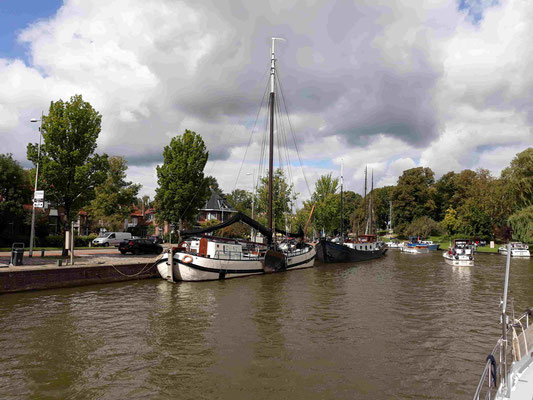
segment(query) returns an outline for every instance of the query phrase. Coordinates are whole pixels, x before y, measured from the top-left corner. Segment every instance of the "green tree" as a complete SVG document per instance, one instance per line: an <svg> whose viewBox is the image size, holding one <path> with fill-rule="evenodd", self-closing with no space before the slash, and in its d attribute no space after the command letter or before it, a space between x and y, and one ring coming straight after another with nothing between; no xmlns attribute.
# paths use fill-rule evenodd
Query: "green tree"
<svg viewBox="0 0 533 400"><path fill-rule="evenodd" d="M412 221L407 229L407 234L410 236L417 236L421 237L426 238L433 234L438 233L438 224L432 219L426 216L422 216Z"/></svg>
<svg viewBox="0 0 533 400"><path fill-rule="evenodd" d="M460 206L458 211L459 219L459 232L471 237L490 238L493 236L492 224L490 218L483 210L480 204L474 198L470 198Z"/></svg>
<svg viewBox="0 0 533 400"><path fill-rule="evenodd" d="M507 186L514 202L516 210L533 205L533 148L530 147L517 155L511 162L510 166L502 171L502 177L507 182Z"/></svg>
<svg viewBox="0 0 533 400"><path fill-rule="evenodd" d="M446 213L443 220L443 225L447 232L450 236L455 234L459 231L460 223L457 217L457 211L450 207L446 211Z"/></svg>
<svg viewBox="0 0 533 400"><path fill-rule="evenodd" d="M401 177L399 177L397 186L392 191L392 196L396 225L399 229L401 225L405 226L415 219L424 216L430 216L434 215L435 207L434 197L435 190L432 185L434 184L434 173L430 168L418 167L404 171Z"/></svg>
<svg viewBox="0 0 533 400"><path fill-rule="evenodd" d="M282 169L278 168L274 173L273 180L273 218L274 226L278 228L285 229L287 212L289 214L296 199L297 194L293 192L293 185L287 183ZM263 177L257 191L257 207L258 215L257 220L265 225L267 224L268 202L268 177Z"/></svg>
<svg viewBox="0 0 533 400"><path fill-rule="evenodd" d="M340 194L337 194L339 178L332 178L332 174L330 173L326 175L322 175L315 183L315 190L311 198L315 205L314 217L313 218L315 229L321 232L323 231L329 236L340 229Z"/></svg>
<svg viewBox="0 0 533 400"><path fill-rule="evenodd" d="M31 194L28 177L23 169L16 160L14 160L11 154L0 154L0 237L12 237L14 232L14 224L23 222L24 214L23 205L31 202Z"/></svg>
<svg viewBox="0 0 533 400"><path fill-rule="evenodd" d="M436 207L435 214L436 219L440 221L444 218L448 209L453 206L452 199L457 189L456 184L456 173L452 171L445 174L435 183L435 203Z"/></svg>
<svg viewBox="0 0 533 400"><path fill-rule="evenodd" d="M226 200L228 204L235 209L251 217L252 203L253 197L251 193L245 190L241 189L235 189L227 197L226 195Z"/></svg>
<svg viewBox="0 0 533 400"><path fill-rule="evenodd" d="M109 230L121 230L124 224L124 220L129 217L132 207L135 203L137 194L141 187L141 185L126 181L127 161L122 157L119 156L109 157L109 166L105 182L95 188L95 198L90 204L87 210L92 217L93 221L101 221L100 225L105 227Z"/></svg>
<svg viewBox="0 0 533 400"><path fill-rule="evenodd" d="M172 224L179 223L179 229L183 229L183 223L188 222L192 223L199 207L203 205L209 193L209 189L204 177L204 170L208 157L208 152L201 136L187 129L183 135L172 138L170 144L165 147L163 153L164 161L162 165L157 167L158 184L155 199L157 205L156 216L159 221L167 221Z"/></svg>
<svg viewBox="0 0 533 400"><path fill-rule="evenodd" d="M26 157L36 165L39 161L40 175L39 189L44 189L46 198L65 210L66 219L69 223L77 216L77 212L95 197L95 188L105 180L108 162L105 154L101 156L95 153L97 145L96 143L101 129L101 116L88 102L84 102L81 95L75 95L66 102L62 100L51 102L48 116L43 116L41 133L43 137L40 160L38 160L38 144L28 144Z"/></svg>
<svg viewBox="0 0 533 400"><path fill-rule="evenodd" d="M224 196L224 194L218 183L217 179L215 177L211 176L207 176L205 179L206 183L204 184L206 184L208 188L212 188L218 195L223 196Z"/></svg>
<svg viewBox="0 0 533 400"><path fill-rule="evenodd" d="M533 243L533 206L523 208L508 218L513 231L512 234L513 239L518 240L525 243Z"/></svg>
<svg viewBox="0 0 533 400"><path fill-rule="evenodd" d="M374 189L373 194L372 192L373 198L375 221L375 224L378 229L387 229L388 224L390 215L390 202L392 198L393 186L388 186L380 188Z"/></svg>

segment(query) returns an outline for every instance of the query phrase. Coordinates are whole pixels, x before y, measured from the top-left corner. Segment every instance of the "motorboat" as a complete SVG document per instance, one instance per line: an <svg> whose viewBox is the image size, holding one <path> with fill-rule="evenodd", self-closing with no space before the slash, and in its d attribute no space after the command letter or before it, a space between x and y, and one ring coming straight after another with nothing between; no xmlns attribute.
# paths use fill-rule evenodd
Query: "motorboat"
<svg viewBox="0 0 533 400"><path fill-rule="evenodd" d="M511 242L510 245L511 257L530 257L530 253L528 245L525 244L520 242ZM505 255L507 255L508 251L508 246L502 246L498 248L498 253Z"/></svg>
<svg viewBox="0 0 533 400"><path fill-rule="evenodd" d="M448 250L443 252L443 256L446 262L452 265L457 266L474 266L474 254L475 250L473 245L470 240L464 239L455 239L452 245Z"/></svg>
<svg viewBox="0 0 533 400"><path fill-rule="evenodd" d="M409 242L405 242L401 249L402 252L413 254L420 254L429 253L429 250L430 251L428 246L423 244L414 244Z"/></svg>
<svg viewBox="0 0 533 400"><path fill-rule="evenodd" d="M503 300L501 304L502 308L500 319L502 327L502 334L490 354L485 358L485 365L474 396L473 400L531 400L533 395L533 313L530 308L516 318L513 309L511 315L507 315L507 298L510 268L511 244L508 244Z"/></svg>

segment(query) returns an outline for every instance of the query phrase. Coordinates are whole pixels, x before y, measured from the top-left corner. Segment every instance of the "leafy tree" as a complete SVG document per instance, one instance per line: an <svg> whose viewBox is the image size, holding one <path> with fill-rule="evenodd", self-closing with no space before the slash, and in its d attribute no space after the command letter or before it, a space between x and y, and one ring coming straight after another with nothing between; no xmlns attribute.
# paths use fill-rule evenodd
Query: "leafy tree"
<svg viewBox="0 0 533 400"><path fill-rule="evenodd" d="M208 188L212 188L218 195L222 196L224 195L222 190L220 187L216 178L212 176L207 176L205 179L205 186L206 184Z"/></svg>
<svg viewBox="0 0 533 400"><path fill-rule="evenodd" d="M432 219L426 216L422 216L412 221L407 229L407 234L410 236L418 236L426 238L435 233L438 233L438 224Z"/></svg>
<svg viewBox="0 0 533 400"><path fill-rule="evenodd" d="M519 210L519 209L533 205L533 148L530 147L517 155L511 162L510 167L506 168L502 173L502 178L504 178L507 183L508 188L515 203L515 209Z"/></svg>
<svg viewBox="0 0 533 400"><path fill-rule="evenodd" d="M8 236L8 232L2 232L4 229L13 231L13 224L22 222L24 215L23 205L31 202L31 193L28 178L25 172L16 160L14 160L11 154L0 154L0 236Z"/></svg>
<svg viewBox="0 0 533 400"><path fill-rule="evenodd" d="M339 230L340 226L340 194L336 194L338 187L339 178L332 178L332 173L320 177L315 184L315 190L311 197L313 202L315 203L315 210L313 219L315 228L319 231L325 231L326 234L330 235Z"/></svg>
<svg viewBox="0 0 533 400"><path fill-rule="evenodd" d="M363 201L363 197L359 194L349 190L344 192L343 207L343 212L344 224L345 230L353 230L352 221L352 216L356 211L360 207L362 207Z"/></svg>
<svg viewBox="0 0 533 400"><path fill-rule="evenodd" d="M158 182L159 186L156 190L156 215L159 221L166 221L179 224L179 228L183 230L183 223L187 221L192 223L197 211L204 203L209 193L209 188L204 177L204 168L208 158L208 152L201 136L187 129L183 135L172 138L170 144L165 147L163 152L164 160L163 164L157 167Z"/></svg>
<svg viewBox="0 0 533 400"><path fill-rule="evenodd" d="M251 193L245 190L241 189L234 189L232 193L226 196L226 200L229 205L235 209L251 217L252 203L253 197Z"/></svg>
<svg viewBox="0 0 533 400"><path fill-rule="evenodd" d="M457 217L457 211L456 211L451 207L446 210L446 212L445 216L443 220L443 225L447 231L448 235L453 235L458 232L460 225L460 223Z"/></svg>
<svg viewBox="0 0 533 400"><path fill-rule="evenodd" d="M278 168L274 173L273 180L273 209L274 219L273 217L274 226L285 230L286 220L286 214L291 212L291 209L296 199L296 193L294 193L292 184L289 185L286 180L282 169ZM257 219L262 223L266 225L268 219L267 215L268 211L268 177L263 177L257 191L257 205L258 215Z"/></svg>
<svg viewBox="0 0 533 400"><path fill-rule="evenodd" d="M448 209L453 206L452 199L457 189L456 184L456 173L452 171L445 174L436 182L435 187L435 206L436 204L435 216L437 220L442 220L445 216Z"/></svg>
<svg viewBox="0 0 533 400"><path fill-rule="evenodd" d="M464 204L460 206L458 211L459 217L459 232L471 237L477 237L488 238L492 237L492 224L489 216L483 211L481 205L474 199L472 198L467 200Z"/></svg>
<svg viewBox="0 0 533 400"><path fill-rule="evenodd" d="M338 189L339 179L337 178L332 178L332 174L330 173L326 175L322 175L315 184L315 190L312 196L312 199L314 202L318 202L324 199L328 196L336 193Z"/></svg>
<svg viewBox="0 0 533 400"><path fill-rule="evenodd" d="M127 162L122 156L109 157L109 166L105 182L95 188L95 198L88 207L88 211L94 220L101 221L101 225L105 226L109 230L116 231L123 227L125 218L128 218L131 211L131 207L135 204L137 195L141 185L126 181Z"/></svg>
<svg viewBox="0 0 533 400"><path fill-rule="evenodd" d="M47 199L64 208L67 222L71 222L76 216L78 211L92 200L95 195L95 187L102 183L106 178L107 164L107 155L101 156L95 153L97 146L96 142L101 129L101 116L88 102L84 102L81 95L75 95L66 102L62 100L51 102L48 116L43 116L41 131L43 138L40 161L38 159L38 144L27 144L27 158L36 165L39 161L40 175L39 187L44 190Z"/></svg>
<svg viewBox="0 0 533 400"><path fill-rule="evenodd" d="M435 208L434 196L435 190L432 186L434 183L434 173L430 168L418 167L404 171L402 175L398 180L398 184L392 191L393 207L395 211L395 216L396 226L405 225L409 224L414 219L424 216L430 216L434 214Z"/></svg>
<svg viewBox="0 0 533 400"><path fill-rule="evenodd" d="M380 188L374 189L372 194L373 198L374 211L375 219L375 223L378 229L386 229L388 225L390 214L390 203L392 196L393 186L388 186Z"/></svg>
<svg viewBox="0 0 533 400"><path fill-rule="evenodd" d="M522 242L529 243L533 243L533 206L522 208L522 209L509 217L509 223L511 226L513 231L512 234L513 239L518 240Z"/></svg>

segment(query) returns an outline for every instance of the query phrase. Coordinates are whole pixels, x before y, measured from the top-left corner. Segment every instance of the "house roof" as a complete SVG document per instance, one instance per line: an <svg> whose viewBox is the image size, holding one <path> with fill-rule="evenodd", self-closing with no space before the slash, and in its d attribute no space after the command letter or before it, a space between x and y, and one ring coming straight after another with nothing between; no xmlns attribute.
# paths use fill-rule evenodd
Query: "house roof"
<svg viewBox="0 0 533 400"><path fill-rule="evenodd" d="M200 211L217 211L236 212L236 210L229 206L224 198L217 193L211 188L210 189L211 194L210 197L206 202L204 206Z"/></svg>

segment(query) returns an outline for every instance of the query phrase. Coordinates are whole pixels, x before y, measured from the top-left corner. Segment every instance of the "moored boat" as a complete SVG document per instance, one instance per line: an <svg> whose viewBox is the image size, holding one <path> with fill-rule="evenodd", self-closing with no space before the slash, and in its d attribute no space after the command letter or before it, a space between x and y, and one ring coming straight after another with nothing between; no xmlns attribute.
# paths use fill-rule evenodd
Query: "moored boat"
<svg viewBox="0 0 533 400"><path fill-rule="evenodd" d="M429 253L429 249L427 245L419 244L415 244L406 242L401 248L401 251L407 253L416 254L420 254Z"/></svg>
<svg viewBox="0 0 533 400"><path fill-rule="evenodd" d="M201 236L240 221L248 224L260 232L271 241L273 236L268 229L243 214L239 213L225 223L213 227L192 231L183 231L182 234L190 239L182 243L175 253L167 253L159 260L157 266L159 274L164 278L175 282L180 281L201 281L225 279L312 267L316 252L314 247L300 240L294 245L282 251L273 242L266 245L253 243L240 240L207 236ZM169 262L170 254L173 254L173 264Z"/></svg>
<svg viewBox="0 0 533 400"><path fill-rule="evenodd" d="M443 256L446 262L453 265L458 266L474 266L474 246L472 245L470 240L464 239L455 239L452 246L448 250L443 252Z"/></svg>
<svg viewBox="0 0 533 400"><path fill-rule="evenodd" d="M386 252L388 248L384 243L376 240L378 238L374 235L361 235L355 240L347 240L340 243L336 243L325 239L321 239L316 246L317 258L320 261L324 263L351 262L363 261L382 257Z"/></svg>
<svg viewBox="0 0 533 400"><path fill-rule="evenodd" d="M504 295L501 303L502 309L500 320L502 327L502 335L498 340L491 353L486 357L484 369L473 398L475 400L501 400L505 399L512 400L532 400L533 392L533 312L529 308L516 319L513 311L510 316L506 313L510 266L510 243L508 247L504 287Z"/></svg>
<svg viewBox="0 0 533 400"><path fill-rule="evenodd" d="M391 249L400 249L403 247L403 243L397 240L392 240L386 243L388 248Z"/></svg>
<svg viewBox="0 0 533 400"><path fill-rule="evenodd" d="M511 257L530 257L530 255L529 246L523 243L519 242L512 242L511 241L510 246ZM507 255L508 251L508 246L502 246L498 248L498 253L505 255Z"/></svg>
<svg viewBox="0 0 533 400"><path fill-rule="evenodd" d="M242 213L238 213L226 222L208 228L185 231L180 231L180 237L187 240L180 243L179 247L162 257L157 266L158 271L162 278L172 281L199 281L223 279L305 268L313 266L316 253L315 247L304 242L304 234L290 234L274 227L273 209L274 141L275 111L280 109L275 91L279 86L276 81L276 60L274 50L274 45L277 38L272 38L270 73L269 120L269 139L268 192L268 228ZM267 240L267 246L250 251L249 247L242 240L230 241L205 235L238 222L242 222L259 231ZM276 233L280 233L293 237L300 237L299 241L294 245L279 247L276 241Z"/></svg>

